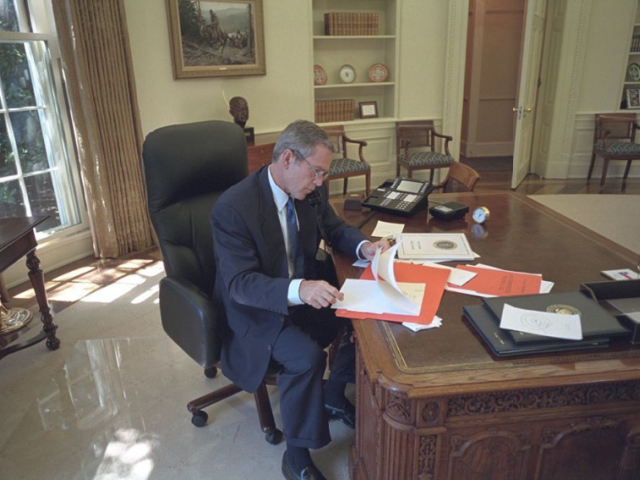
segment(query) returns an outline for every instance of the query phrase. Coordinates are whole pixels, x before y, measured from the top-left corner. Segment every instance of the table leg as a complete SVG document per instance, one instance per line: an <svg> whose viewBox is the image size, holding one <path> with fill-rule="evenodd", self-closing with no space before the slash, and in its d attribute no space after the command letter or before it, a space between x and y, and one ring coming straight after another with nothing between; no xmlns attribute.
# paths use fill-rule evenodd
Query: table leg
<svg viewBox="0 0 640 480"><path fill-rule="evenodd" d="M43 325L43 330L47 336L46 345L50 350L54 350L58 349L60 345L60 341L56 336L57 326L54 324L47 298L43 273L40 267L40 261L33 250L27 254L27 260L26 264L29 269L29 277L35 292L39 307L40 307L41 318Z"/></svg>

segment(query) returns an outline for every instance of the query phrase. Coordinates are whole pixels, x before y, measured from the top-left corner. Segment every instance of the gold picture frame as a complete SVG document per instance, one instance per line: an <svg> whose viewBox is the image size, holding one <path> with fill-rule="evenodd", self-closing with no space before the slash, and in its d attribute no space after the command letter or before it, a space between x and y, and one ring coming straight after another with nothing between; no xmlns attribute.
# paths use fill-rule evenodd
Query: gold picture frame
<svg viewBox="0 0 640 480"><path fill-rule="evenodd" d="M175 79L228 76L266 75L263 21L263 7L262 0L167 0L167 7L174 72Z"/></svg>

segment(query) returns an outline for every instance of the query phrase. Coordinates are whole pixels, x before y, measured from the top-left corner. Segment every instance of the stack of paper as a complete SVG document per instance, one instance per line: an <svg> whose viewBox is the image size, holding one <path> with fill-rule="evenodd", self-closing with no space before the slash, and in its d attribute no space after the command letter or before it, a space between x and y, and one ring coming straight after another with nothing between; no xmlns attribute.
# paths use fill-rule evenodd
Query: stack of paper
<svg viewBox="0 0 640 480"><path fill-rule="evenodd" d="M338 316L356 319L378 319L399 322L416 323L422 325L430 325L433 321L444 291L445 284L449 275L448 270L394 262L394 258L400 243L382 254L378 253L371 264L365 271L359 280L346 279L341 290L345 299L333 305Z"/></svg>
<svg viewBox="0 0 640 480"><path fill-rule="evenodd" d="M466 272L471 272L477 274L471 279L462 285L449 282L446 287L447 290L455 292L484 297L512 296L530 294L548 293L553 286L553 282L543 281L541 274L536 274L504 270L482 264L459 266L456 268Z"/></svg>
<svg viewBox="0 0 640 480"><path fill-rule="evenodd" d="M445 234L401 234L400 239L401 245L398 251L398 258L403 259L411 259L426 260L435 262L458 261L469 261L474 260L476 256L471 249L467 239L464 233L447 233Z"/></svg>

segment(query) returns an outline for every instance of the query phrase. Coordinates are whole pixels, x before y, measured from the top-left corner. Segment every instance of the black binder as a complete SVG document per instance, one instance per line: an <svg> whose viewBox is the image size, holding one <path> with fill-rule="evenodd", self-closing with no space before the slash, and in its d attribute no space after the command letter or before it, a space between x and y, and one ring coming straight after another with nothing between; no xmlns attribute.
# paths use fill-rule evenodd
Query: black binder
<svg viewBox="0 0 640 480"><path fill-rule="evenodd" d="M622 325L616 318L595 301L584 294L577 292L567 292L519 296L483 298L485 304L493 314L499 323L505 303L517 308L554 313L554 310L563 309L568 313L580 313L583 339L590 339L596 337L602 338L628 334L629 330ZM516 331L506 330L517 344L532 342L545 342L558 340L549 337Z"/></svg>
<svg viewBox="0 0 640 480"><path fill-rule="evenodd" d="M531 354L562 352L570 350L580 350L600 348L605 348L609 346L609 340L605 338L594 338L587 340L574 341L570 340L556 340L541 342L531 342L518 344L514 342L508 331L499 328L499 323L489 309L483 305L463 306L463 312L465 317L483 339L494 354L500 357Z"/></svg>

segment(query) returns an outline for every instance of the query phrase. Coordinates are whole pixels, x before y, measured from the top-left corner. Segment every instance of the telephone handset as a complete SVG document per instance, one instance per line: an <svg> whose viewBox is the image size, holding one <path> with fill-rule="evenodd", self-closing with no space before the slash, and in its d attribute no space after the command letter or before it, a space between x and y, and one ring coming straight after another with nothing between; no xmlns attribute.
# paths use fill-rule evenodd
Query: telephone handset
<svg viewBox="0 0 640 480"><path fill-rule="evenodd" d="M434 187L430 182L402 177L387 180L373 191L361 205L390 214L405 216L410 216L420 211L425 210L428 206L428 195L433 191Z"/></svg>
<svg viewBox="0 0 640 480"><path fill-rule="evenodd" d="M316 189L308 195L306 199L312 207L315 207L317 224L319 230L322 238L328 246L331 246L328 238L325 231L320 212L318 208L321 203L322 197L319 189Z"/></svg>

